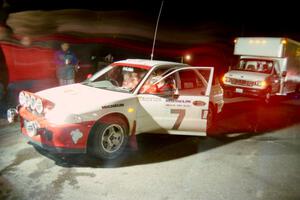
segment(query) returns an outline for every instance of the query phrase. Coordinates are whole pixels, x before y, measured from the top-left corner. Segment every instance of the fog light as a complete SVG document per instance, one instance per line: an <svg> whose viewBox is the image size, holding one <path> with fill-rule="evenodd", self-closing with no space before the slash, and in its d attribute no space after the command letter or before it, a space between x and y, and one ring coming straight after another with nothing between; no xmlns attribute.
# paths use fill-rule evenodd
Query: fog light
<svg viewBox="0 0 300 200"><path fill-rule="evenodd" d="M11 108L7 110L7 119L9 123L11 123L15 121L18 114L18 111L16 109L12 108Z"/></svg>

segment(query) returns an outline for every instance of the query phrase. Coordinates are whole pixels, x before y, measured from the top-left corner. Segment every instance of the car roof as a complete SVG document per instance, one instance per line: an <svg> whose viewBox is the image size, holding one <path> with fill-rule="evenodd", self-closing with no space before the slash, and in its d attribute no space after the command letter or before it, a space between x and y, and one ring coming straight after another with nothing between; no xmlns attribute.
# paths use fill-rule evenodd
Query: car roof
<svg viewBox="0 0 300 200"><path fill-rule="evenodd" d="M152 67L162 66L165 65L175 65L188 66L185 64L176 62L166 61L157 60L141 59L128 59L124 60L121 60L114 63L118 63L126 64L142 65Z"/></svg>

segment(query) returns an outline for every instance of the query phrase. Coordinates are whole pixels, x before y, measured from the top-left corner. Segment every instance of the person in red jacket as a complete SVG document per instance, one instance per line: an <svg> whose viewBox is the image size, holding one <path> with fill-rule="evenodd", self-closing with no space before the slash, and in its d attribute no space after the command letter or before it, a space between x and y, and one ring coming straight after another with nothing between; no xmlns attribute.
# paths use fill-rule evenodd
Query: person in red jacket
<svg viewBox="0 0 300 200"><path fill-rule="evenodd" d="M163 78L165 76L164 71L165 73L165 70L161 70L159 69L153 74L148 79L144 85L141 90L141 93L148 94L166 94L170 93L175 90L175 80L173 76L173 75Z"/></svg>

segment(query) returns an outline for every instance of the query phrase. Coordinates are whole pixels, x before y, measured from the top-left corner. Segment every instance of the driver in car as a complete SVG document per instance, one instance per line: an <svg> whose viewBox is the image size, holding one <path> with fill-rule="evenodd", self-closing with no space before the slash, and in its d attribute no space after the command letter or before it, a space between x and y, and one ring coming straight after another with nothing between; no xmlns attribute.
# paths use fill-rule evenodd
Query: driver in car
<svg viewBox="0 0 300 200"><path fill-rule="evenodd" d="M122 68L120 67L114 67L114 68L110 70L107 74L107 80L111 82L113 85L117 86L121 86L123 82L123 77L121 72Z"/></svg>
<svg viewBox="0 0 300 200"><path fill-rule="evenodd" d="M142 87L140 92L146 94L165 94L171 92L175 90L175 80L172 75L161 80L160 80L164 75L164 70L158 70L156 73L151 76L150 77L146 82L143 87ZM157 82L158 81L160 82Z"/></svg>

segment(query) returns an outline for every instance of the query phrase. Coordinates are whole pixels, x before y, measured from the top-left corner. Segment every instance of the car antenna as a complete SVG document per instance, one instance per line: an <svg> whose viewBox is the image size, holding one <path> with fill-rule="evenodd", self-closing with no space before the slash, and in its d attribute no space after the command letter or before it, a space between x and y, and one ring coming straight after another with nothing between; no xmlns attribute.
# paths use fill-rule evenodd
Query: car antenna
<svg viewBox="0 0 300 200"><path fill-rule="evenodd" d="M161 13L164 1L163 2L162 0L160 9L156 24L154 36L152 48L151 56L151 60L153 60L154 52L154 50L156 38L158 25Z"/></svg>

